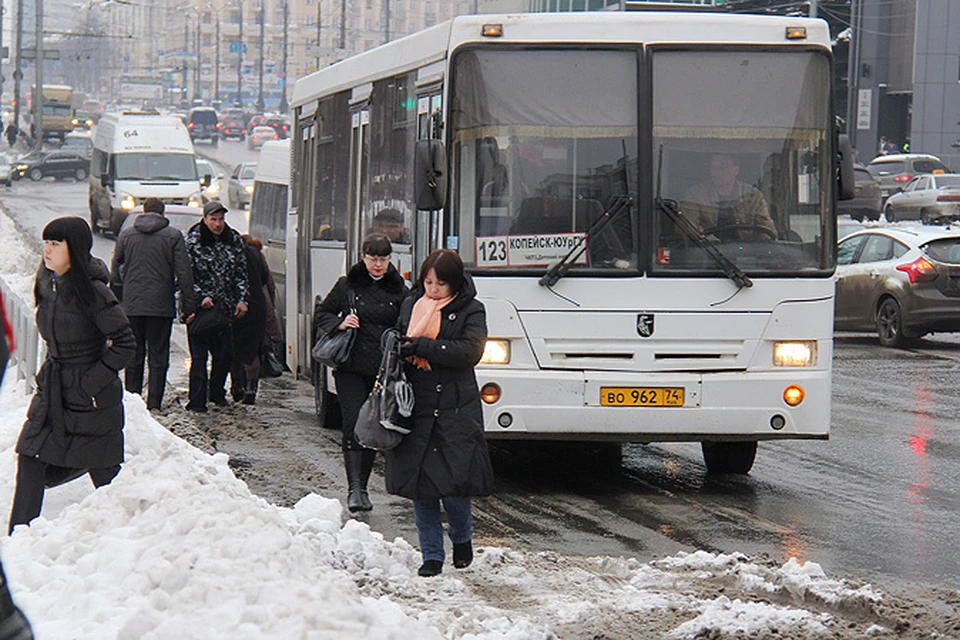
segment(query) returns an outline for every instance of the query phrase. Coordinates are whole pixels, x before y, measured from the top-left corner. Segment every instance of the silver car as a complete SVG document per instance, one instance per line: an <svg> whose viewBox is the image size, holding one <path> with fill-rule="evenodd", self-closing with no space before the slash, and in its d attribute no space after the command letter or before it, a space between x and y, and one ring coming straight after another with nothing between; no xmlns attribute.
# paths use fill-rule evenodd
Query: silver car
<svg viewBox="0 0 960 640"><path fill-rule="evenodd" d="M871 228L851 234L839 242L836 280L835 329L849 331L877 331L881 344L890 347L900 347L931 332L960 332L960 231L941 228Z"/></svg>
<svg viewBox="0 0 960 640"><path fill-rule="evenodd" d="M921 220L924 225L935 224L960 219L960 174L922 174L913 178L906 186L903 191L890 196L884 208L884 213L888 222L904 220Z"/></svg>
<svg viewBox="0 0 960 640"><path fill-rule="evenodd" d="M936 156L924 154L894 154L875 157L868 165L868 169L873 176L879 180L881 189L881 194L884 201L893 194L903 189L910 180L915 176L922 173L951 173L950 169Z"/></svg>
<svg viewBox="0 0 960 640"><path fill-rule="evenodd" d="M232 207L239 208L244 208L249 205L252 200L254 189L254 181L256 170L256 163L250 162L248 163L242 163L236 166L229 180L228 187L229 200Z"/></svg>

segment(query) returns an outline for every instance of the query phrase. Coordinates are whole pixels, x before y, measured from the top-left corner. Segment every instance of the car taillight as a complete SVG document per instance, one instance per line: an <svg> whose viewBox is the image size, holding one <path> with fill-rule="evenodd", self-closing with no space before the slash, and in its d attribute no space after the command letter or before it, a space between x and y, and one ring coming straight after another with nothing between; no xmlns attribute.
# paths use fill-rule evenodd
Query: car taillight
<svg viewBox="0 0 960 640"><path fill-rule="evenodd" d="M222 124L218 122L216 125L217 130L218 129L222 128Z"/></svg>
<svg viewBox="0 0 960 640"><path fill-rule="evenodd" d="M194 128L194 124L193 122L189 122L187 126L191 129Z"/></svg>
<svg viewBox="0 0 960 640"><path fill-rule="evenodd" d="M921 257L913 262L896 266L897 270L907 273L911 283L925 282L933 280L938 276L937 272L934 266L926 257Z"/></svg>
<svg viewBox="0 0 960 640"><path fill-rule="evenodd" d="M960 202L960 194L940 194L937 198L937 202Z"/></svg>
<svg viewBox="0 0 960 640"><path fill-rule="evenodd" d="M913 177L909 174L901 174L894 177L894 183L904 183L909 182Z"/></svg>
<svg viewBox="0 0 960 640"><path fill-rule="evenodd" d="M283 131L287 131L289 127L287 126L289 125L283 125L282 128Z"/></svg>

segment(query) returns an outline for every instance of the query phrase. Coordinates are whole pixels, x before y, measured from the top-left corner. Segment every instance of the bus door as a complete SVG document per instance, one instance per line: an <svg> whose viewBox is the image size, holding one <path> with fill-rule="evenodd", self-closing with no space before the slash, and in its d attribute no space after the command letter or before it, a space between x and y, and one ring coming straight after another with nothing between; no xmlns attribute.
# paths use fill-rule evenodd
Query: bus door
<svg viewBox="0 0 960 640"><path fill-rule="evenodd" d="M441 139L443 132L442 101L442 86L437 85L427 88L422 88L418 94L418 117L417 140ZM448 246L443 239L442 211L417 211L416 230L414 240L414 255L420 263L434 248L443 247L457 250L458 246ZM411 280L417 280L416 264L411 271Z"/></svg>
<svg viewBox="0 0 960 640"><path fill-rule="evenodd" d="M347 257L347 268L360 259L360 246L365 232L362 227L363 211L366 199L366 189L369 164L368 152L369 120L369 107L366 103L351 112L350 175L349 183L350 187L349 201L350 225L348 230Z"/></svg>

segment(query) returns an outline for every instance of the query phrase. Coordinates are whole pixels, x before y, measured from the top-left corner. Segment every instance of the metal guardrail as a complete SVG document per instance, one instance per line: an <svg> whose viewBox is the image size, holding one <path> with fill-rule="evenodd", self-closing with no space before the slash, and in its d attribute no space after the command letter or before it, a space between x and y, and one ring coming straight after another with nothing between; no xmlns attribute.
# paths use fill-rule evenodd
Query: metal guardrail
<svg viewBox="0 0 960 640"><path fill-rule="evenodd" d="M16 350L11 356L11 361L15 368L17 380L25 380L27 394L32 394L35 389L35 376L46 355L46 344L40 335L36 325L34 305L26 302L11 290L4 279L0 277L0 289L3 293L8 315L12 324L17 345Z"/></svg>

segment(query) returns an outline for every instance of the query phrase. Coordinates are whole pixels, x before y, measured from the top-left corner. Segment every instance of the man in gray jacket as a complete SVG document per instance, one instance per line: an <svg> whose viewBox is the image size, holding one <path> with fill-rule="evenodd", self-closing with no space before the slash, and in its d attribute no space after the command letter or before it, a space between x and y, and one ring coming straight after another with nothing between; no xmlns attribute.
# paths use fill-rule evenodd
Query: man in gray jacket
<svg viewBox="0 0 960 640"><path fill-rule="evenodd" d="M143 205L144 212L135 219L133 226L122 231L116 243L112 261L110 285L129 319L137 341L137 351L125 371L125 389L140 395L143 386L144 358L146 354L149 368L147 406L151 410L160 409L164 391L169 361L172 320L177 316L175 292L179 292L181 321L193 313L196 305L191 263L182 233L171 225L164 215L164 204L157 198L148 198Z"/></svg>

